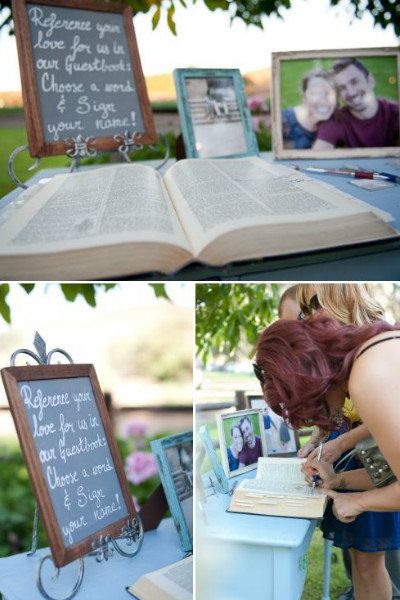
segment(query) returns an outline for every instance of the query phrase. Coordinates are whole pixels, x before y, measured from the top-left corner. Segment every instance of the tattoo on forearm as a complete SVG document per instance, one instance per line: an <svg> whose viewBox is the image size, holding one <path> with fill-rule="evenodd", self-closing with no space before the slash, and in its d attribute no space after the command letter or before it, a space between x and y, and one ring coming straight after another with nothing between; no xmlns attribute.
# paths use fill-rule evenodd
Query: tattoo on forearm
<svg viewBox="0 0 400 600"><path fill-rule="evenodd" d="M337 487L337 489L341 489L342 490L347 488L347 486L344 478L341 478Z"/></svg>

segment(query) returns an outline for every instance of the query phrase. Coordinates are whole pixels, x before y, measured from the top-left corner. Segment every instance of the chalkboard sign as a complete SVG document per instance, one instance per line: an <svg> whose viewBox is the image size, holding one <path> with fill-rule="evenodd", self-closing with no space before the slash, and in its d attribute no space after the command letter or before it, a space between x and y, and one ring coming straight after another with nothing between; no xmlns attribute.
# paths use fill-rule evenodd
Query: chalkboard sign
<svg viewBox="0 0 400 600"><path fill-rule="evenodd" d="M43 366L12 367L3 369L1 373L20 442L51 549L54 563L60 567L90 551L94 540L105 534L118 535L125 524L136 514L117 447L113 438L111 425L93 365L47 365Z"/></svg>
<svg viewBox="0 0 400 600"><path fill-rule="evenodd" d="M134 31L132 10L124 4L102 3L91 0L12 0L13 12L18 51L30 154L35 157L62 154L72 146L66 141L81 135L84 139L94 137L93 147L97 150L112 150L122 143L114 140L114 135L123 134L127 131L141 133L140 143L151 143L156 141L156 134Z"/></svg>

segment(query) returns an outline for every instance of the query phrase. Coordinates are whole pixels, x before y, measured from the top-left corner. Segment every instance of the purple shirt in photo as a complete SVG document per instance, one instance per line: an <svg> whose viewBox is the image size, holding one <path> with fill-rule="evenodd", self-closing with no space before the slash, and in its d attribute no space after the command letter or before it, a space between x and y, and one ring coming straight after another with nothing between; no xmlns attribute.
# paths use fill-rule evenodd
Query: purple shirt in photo
<svg viewBox="0 0 400 600"><path fill-rule="evenodd" d="M399 146L399 108L397 104L388 101L384 99L378 99L378 109L376 114L371 119L358 119L345 107L337 109L332 117L326 121L320 124L317 134L317 138L332 144L336 147L346 147L350 148L363 147L374 147L395 146Z"/></svg>
<svg viewBox="0 0 400 600"><path fill-rule="evenodd" d="M246 443L238 456L240 463L248 466L257 462L259 457L263 456L261 438L257 436L255 438L256 442L253 448L249 448Z"/></svg>

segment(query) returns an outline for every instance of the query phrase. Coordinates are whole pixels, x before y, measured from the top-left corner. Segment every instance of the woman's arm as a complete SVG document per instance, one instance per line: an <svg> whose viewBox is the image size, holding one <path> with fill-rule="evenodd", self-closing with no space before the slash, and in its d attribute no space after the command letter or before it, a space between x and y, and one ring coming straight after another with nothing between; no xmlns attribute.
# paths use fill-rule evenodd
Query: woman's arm
<svg viewBox="0 0 400 600"><path fill-rule="evenodd" d="M400 420L400 339L391 339L370 348L354 362L349 381L348 387L352 400L365 425L377 443L382 453L385 457L397 479L400 480L400 444L399 440ZM400 510L400 501L396 508ZM375 339L383 338L382 334Z"/></svg>
<svg viewBox="0 0 400 600"><path fill-rule="evenodd" d="M364 468L339 473L335 473L329 462L321 461L313 461L310 463L304 463L302 470L305 474L306 481L311 485L313 475L318 475L319 479L318 484L320 488L335 490L371 490L375 488L367 472Z"/></svg>
<svg viewBox="0 0 400 600"><path fill-rule="evenodd" d="M351 493L341 493L331 490L327 490L326 494L334 500L333 511L338 519L343 522L353 522L357 515L365 511L370 511L387 512L398 511L400 506L400 485L396 482L388 486L370 491Z"/></svg>
<svg viewBox="0 0 400 600"><path fill-rule="evenodd" d="M326 461L332 463L336 461L343 453L355 447L358 442L370 436L368 428L363 424L337 437L336 439L326 442L323 446L321 458ZM318 449L314 449L309 455L307 460L311 461L317 458Z"/></svg>

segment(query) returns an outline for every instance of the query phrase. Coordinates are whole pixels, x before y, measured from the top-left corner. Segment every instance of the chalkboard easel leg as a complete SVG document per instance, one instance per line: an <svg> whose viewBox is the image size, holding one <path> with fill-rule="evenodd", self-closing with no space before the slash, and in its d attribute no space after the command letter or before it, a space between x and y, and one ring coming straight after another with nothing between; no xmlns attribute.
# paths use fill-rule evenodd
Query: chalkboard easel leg
<svg viewBox="0 0 400 600"><path fill-rule="evenodd" d="M39 510L38 505L39 504L35 503L35 508L33 526L32 539L32 543L31 550L26 554L29 556L33 556L35 553L37 549L38 537L38 530L39 514Z"/></svg>

